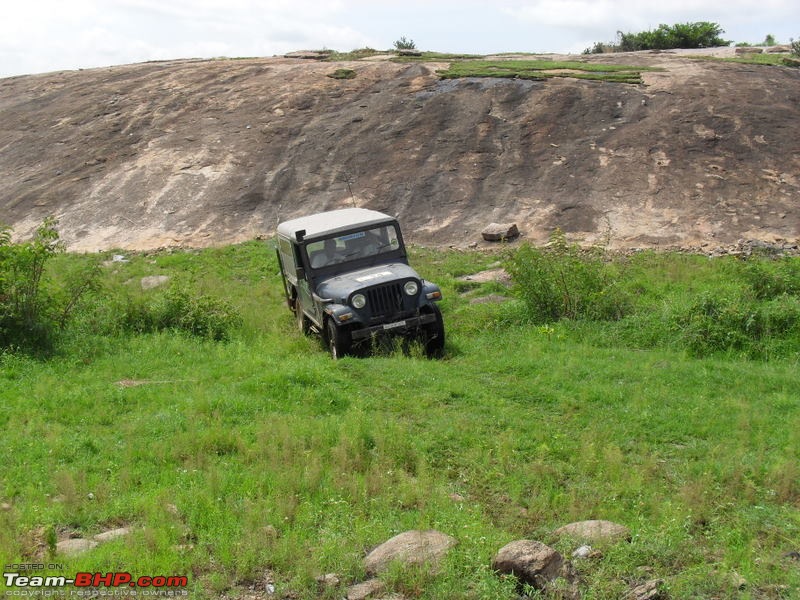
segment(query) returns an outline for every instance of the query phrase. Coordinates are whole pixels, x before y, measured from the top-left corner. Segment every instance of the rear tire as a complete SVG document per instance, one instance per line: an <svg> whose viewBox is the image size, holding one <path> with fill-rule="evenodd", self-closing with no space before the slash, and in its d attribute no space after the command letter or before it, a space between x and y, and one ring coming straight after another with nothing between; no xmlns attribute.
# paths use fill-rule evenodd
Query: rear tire
<svg viewBox="0 0 800 600"><path fill-rule="evenodd" d="M350 354L352 347L352 338L348 329L337 325L333 318L329 318L326 322L326 340L330 354L333 360L337 360Z"/></svg>

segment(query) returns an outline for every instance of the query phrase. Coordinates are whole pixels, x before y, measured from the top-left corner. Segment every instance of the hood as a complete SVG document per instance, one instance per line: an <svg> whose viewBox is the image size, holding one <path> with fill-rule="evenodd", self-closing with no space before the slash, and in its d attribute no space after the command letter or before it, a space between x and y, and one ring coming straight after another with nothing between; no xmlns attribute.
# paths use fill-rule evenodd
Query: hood
<svg viewBox="0 0 800 600"><path fill-rule="evenodd" d="M332 299L336 302L345 302L350 295L357 290L364 289L399 280L404 281L412 278L420 281L421 279L414 269L404 263L390 263L345 273L320 280L317 284L317 294L322 297Z"/></svg>

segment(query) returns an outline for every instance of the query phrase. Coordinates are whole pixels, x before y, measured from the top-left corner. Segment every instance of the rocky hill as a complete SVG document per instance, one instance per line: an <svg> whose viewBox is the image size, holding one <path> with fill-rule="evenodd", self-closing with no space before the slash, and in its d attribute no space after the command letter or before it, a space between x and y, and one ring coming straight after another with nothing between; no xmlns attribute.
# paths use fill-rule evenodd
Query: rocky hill
<svg viewBox="0 0 800 600"><path fill-rule="evenodd" d="M516 222L526 239L541 241L557 226L586 243L610 235L615 245L661 247L733 244L740 238L795 243L800 235L800 69L699 61L673 52L584 57L588 60L663 67L664 71L644 73L644 86L559 78L540 82L515 79L440 79L435 72L447 64L362 61L335 64L287 58L162 62L0 79L0 218L24 237L47 215L55 215L70 249L80 250L221 244L271 235L278 221L319 210L356 205L398 214L409 238L419 243L470 245L488 222ZM337 67L355 70L352 80L328 77Z"/></svg>

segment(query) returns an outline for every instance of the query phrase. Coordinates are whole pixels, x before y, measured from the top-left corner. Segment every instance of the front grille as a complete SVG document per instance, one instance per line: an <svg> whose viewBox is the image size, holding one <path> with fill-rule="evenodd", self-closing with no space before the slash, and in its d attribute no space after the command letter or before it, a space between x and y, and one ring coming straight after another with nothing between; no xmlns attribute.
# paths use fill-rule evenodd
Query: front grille
<svg viewBox="0 0 800 600"><path fill-rule="evenodd" d="M399 282L386 285L367 290L367 305L370 309L373 317L381 317L394 314L401 312L403 308L404 294L402 285Z"/></svg>

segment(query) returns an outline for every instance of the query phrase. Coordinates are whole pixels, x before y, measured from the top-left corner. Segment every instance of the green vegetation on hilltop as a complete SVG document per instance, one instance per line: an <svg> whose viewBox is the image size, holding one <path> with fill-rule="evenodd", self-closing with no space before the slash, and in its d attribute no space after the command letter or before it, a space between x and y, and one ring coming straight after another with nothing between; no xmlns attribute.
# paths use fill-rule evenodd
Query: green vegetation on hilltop
<svg viewBox="0 0 800 600"><path fill-rule="evenodd" d="M680 48L686 49L728 46L731 42L719 37L724 31L719 24L710 22L694 22L670 25L662 24L654 30L632 33L617 32L618 39L617 43L608 43L598 42L591 48L586 49L583 53L625 52L647 50L664 50Z"/></svg>
<svg viewBox="0 0 800 600"><path fill-rule="evenodd" d="M429 360L387 351L368 358L331 361L320 342L300 335L283 298L279 270L270 243L252 242L225 248L126 254L125 260L59 253L49 260L43 278L55 287L65 272L101 260L97 290L56 337L55 355L44 361L6 350L0 353L0 452L6 459L0 480L0 552L7 563L65 561L73 571L185 575L199 598L236 597L273 583L277 597L342 598L348 585L364 579L364 552L404 530L436 528L459 539L437 574L399 567L384 576L389 592L422 598L517 598L514 578L500 578L488 568L493 554L509 540L540 539L569 556L576 546L552 535L553 529L572 521L604 517L632 528L631 541L599 546L600 556L576 562L585 598L623 598L632 580L662 578L669 597L789 597L800 585L800 573L789 556L800 538L800 412L799 335L779 336L760 353L723 345L698 354L680 340L680 320L671 319L713 301L797 305L799 259L722 259L647 252L628 258L599 255L581 267L574 246L557 247L549 271L578 291L587 282L614 283L626 297L621 314L569 314L534 320L527 300L497 283L476 283L463 277L538 250L532 249L502 255L412 248L412 264L443 287L448 346L444 360ZM180 326L142 330L107 325L120 322L117 308L130 302L152 308L178 290L225 301L238 316L222 341ZM89 536L125 524L133 533L68 560L48 554L48 537ZM142 276L170 276L167 286L143 291ZM315 578L335 572L342 583L323 590ZM503 303L473 302L494 293L512 297Z"/></svg>

